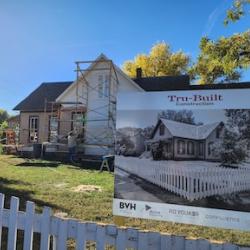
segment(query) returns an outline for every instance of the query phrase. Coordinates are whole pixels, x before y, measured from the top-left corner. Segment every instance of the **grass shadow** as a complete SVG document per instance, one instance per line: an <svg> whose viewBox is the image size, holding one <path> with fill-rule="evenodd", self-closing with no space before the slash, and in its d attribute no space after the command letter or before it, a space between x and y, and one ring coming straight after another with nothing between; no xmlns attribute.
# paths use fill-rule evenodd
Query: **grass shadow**
<svg viewBox="0 0 250 250"><path fill-rule="evenodd" d="M14 166L25 167L48 167L57 168L59 165L59 163L53 162L22 162L24 163L19 163Z"/></svg>
<svg viewBox="0 0 250 250"><path fill-rule="evenodd" d="M11 196L19 197L20 201L19 210L24 211L25 211L26 207L26 202L29 201L33 201L40 209L45 206L52 207L50 208L62 210L66 212L64 208L50 202L48 202L34 198L35 193L34 191L22 189L21 187L13 188L15 187L13 187L8 186L13 184L16 185L22 185L26 186L31 184L24 182L16 180L10 180L6 178L1 177L0 180L0 193L3 193L5 196L5 208L10 208L10 204Z"/></svg>

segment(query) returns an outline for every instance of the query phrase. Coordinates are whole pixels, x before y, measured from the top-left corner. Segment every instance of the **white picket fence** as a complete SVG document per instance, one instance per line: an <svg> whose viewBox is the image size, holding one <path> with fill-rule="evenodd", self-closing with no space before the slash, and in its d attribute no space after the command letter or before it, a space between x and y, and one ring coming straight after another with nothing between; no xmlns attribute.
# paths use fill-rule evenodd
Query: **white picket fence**
<svg viewBox="0 0 250 250"><path fill-rule="evenodd" d="M221 167L208 167L192 168L192 166L179 167L169 166L167 161L155 161L147 159L141 159L133 157L116 156L115 162L116 166L122 169L140 177L167 190L179 195L191 201L215 195L231 194L236 192L250 190L250 169L244 168L237 169Z"/></svg>
<svg viewBox="0 0 250 250"><path fill-rule="evenodd" d="M50 208L44 207L42 214L35 213L35 203L28 201L26 204L26 212L19 210L19 199L15 197L11 197L10 209L4 208L4 195L0 193L0 249L3 249L1 245L2 227L8 228L7 246L7 250L15 250L17 242L17 230L23 230L24 236L22 249L27 250L31 250L33 245L33 233L40 233L40 250L50 250L50 242L53 250L67 250L67 239L75 240L75 249L80 250L86 249L107 250L155 250L243 250L250 250L250 247L242 247L227 243L222 244L212 243L203 239L187 239L182 236L173 236L154 232L142 231L131 228L119 228L114 225L108 225L77 221L72 219L64 219L53 216Z"/></svg>

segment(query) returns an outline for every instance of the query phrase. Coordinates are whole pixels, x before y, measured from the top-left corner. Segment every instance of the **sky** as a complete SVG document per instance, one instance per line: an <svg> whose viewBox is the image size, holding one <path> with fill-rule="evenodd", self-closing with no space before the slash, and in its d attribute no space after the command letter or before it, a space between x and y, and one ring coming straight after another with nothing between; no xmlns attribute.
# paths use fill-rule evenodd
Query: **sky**
<svg viewBox="0 0 250 250"><path fill-rule="evenodd" d="M151 126L155 126L158 120L158 114L162 111L160 110L118 110L117 113L117 128L131 127L138 128L145 128ZM196 123L202 122L204 125L207 124L218 122L226 122L225 112L223 109L203 110L192 110L194 118Z"/></svg>
<svg viewBox="0 0 250 250"><path fill-rule="evenodd" d="M138 53L148 53L153 44L162 41L169 43L173 51L177 51L181 49L195 61L199 51L199 42L202 36L207 36L212 39L217 39L221 36L227 36L249 29L250 15L238 22L225 27L223 21L227 8L231 6L232 0L146 0L139 0L135 1L129 0L82 0L76 1L52 0L0 0L0 108L6 109L13 114L12 108L43 82L75 80L74 62L78 60L93 60L101 53L106 54L116 65L121 66L125 60L133 59ZM250 70L243 75L243 81L250 81Z"/></svg>

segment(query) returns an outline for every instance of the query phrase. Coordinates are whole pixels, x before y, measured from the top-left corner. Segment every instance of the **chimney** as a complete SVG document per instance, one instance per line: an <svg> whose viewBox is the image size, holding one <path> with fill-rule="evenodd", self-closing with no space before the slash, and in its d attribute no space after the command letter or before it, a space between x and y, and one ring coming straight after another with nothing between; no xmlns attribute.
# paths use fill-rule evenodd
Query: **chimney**
<svg viewBox="0 0 250 250"><path fill-rule="evenodd" d="M136 68L136 78L142 78L142 68Z"/></svg>

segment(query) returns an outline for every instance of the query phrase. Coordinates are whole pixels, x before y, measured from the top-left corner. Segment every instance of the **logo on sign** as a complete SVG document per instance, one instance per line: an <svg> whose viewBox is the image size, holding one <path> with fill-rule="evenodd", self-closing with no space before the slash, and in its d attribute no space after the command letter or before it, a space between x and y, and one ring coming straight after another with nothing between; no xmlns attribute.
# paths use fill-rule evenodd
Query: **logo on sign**
<svg viewBox="0 0 250 250"><path fill-rule="evenodd" d="M136 204L135 203L125 202L120 202L120 209L123 209L136 210Z"/></svg>

